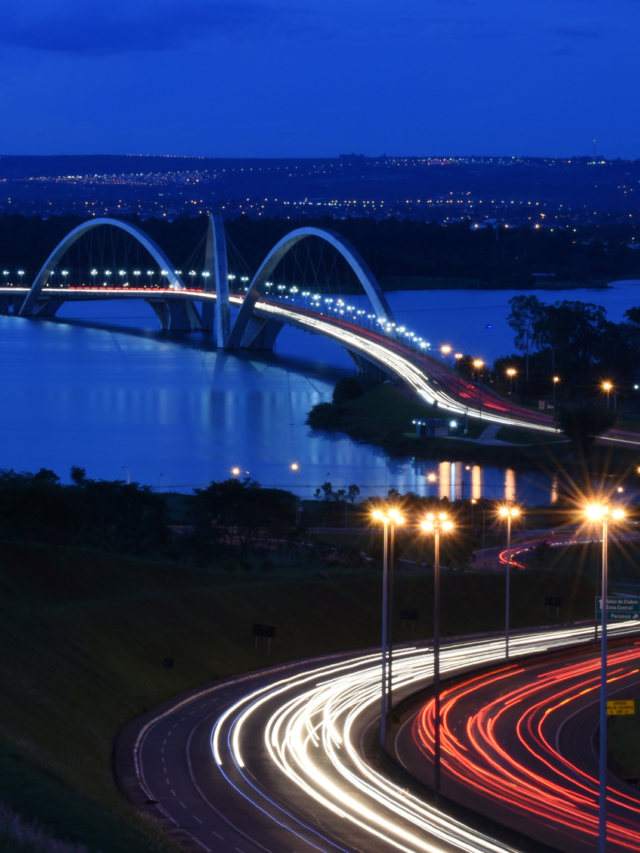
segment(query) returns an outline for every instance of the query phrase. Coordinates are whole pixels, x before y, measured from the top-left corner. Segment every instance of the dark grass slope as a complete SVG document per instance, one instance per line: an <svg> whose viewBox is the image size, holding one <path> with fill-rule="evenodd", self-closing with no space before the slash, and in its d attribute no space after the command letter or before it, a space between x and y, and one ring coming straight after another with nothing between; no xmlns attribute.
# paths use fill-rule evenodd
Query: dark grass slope
<svg viewBox="0 0 640 853"><path fill-rule="evenodd" d="M126 853L173 850L155 826L134 812L114 786L111 769L112 744L121 725L170 696L216 678L299 657L374 645L379 639L380 581L377 570L330 568L331 581L303 564L263 575L194 569L171 563L155 563L73 549L28 547L0 543L0 798L28 820L38 819L49 832L94 851ZM446 571L443 580L443 632L453 634L499 628L503 625L504 575ZM544 594L565 597L564 619L586 617L592 612L593 588L588 576L542 570L514 575L514 625L533 625L556 621L544 611ZM432 577L427 574L398 576L395 605L420 609L415 638L431 636ZM278 627L269 659L263 646L256 650L250 628L255 621ZM411 627L396 623L396 640L412 639ZM169 655L176 665L166 670L161 662Z"/></svg>

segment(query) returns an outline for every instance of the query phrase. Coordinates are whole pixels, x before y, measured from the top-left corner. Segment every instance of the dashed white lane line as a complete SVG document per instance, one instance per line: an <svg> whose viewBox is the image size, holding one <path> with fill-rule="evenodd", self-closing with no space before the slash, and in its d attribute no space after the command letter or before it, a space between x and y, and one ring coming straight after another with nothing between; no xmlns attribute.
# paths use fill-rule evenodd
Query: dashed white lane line
<svg viewBox="0 0 640 853"><path fill-rule="evenodd" d="M174 797L177 796L174 790L172 789L171 788L171 792Z"/></svg>
<svg viewBox="0 0 640 853"><path fill-rule="evenodd" d="M202 825L203 823L197 816L193 815L193 817L196 821Z"/></svg>
<svg viewBox="0 0 640 853"><path fill-rule="evenodd" d="M170 785L170 782L167 776L166 780L165 780L168 785Z"/></svg>
<svg viewBox="0 0 640 853"><path fill-rule="evenodd" d="M212 831L212 835L213 834L219 838L220 840L224 840L222 835L214 831Z"/></svg>
<svg viewBox="0 0 640 853"><path fill-rule="evenodd" d="M167 774L167 770L165 766L163 769L163 770L165 774L166 776Z"/></svg>
<svg viewBox="0 0 640 853"><path fill-rule="evenodd" d="M187 808L182 801L179 801L180 805L185 809Z"/></svg>
<svg viewBox="0 0 640 853"><path fill-rule="evenodd" d="M167 741L166 737L163 742L163 749L165 744L166 746Z"/></svg>
<svg viewBox="0 0 640 853"><path fill-rule="evenodd" d="M235 847L234 849L240 853L244 853L244 851L243 851L239 848Z"/></svg>

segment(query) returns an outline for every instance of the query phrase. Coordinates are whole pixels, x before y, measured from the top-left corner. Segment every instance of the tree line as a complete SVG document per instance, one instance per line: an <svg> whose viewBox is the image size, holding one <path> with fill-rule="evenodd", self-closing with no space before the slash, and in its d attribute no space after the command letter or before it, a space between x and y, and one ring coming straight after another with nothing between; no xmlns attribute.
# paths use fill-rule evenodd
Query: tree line
<svg viewBox="0 0 640 853"><path fill-rule="evenodd" d="M640 277L640 251L635 249L636 227L622 223L601 227L585 226L575 229L552 227L474 227L470 221L442 224L393 218L378 221L369 217L336 219L330 217L286 219L276 217L257 220L242 216L224 223L235 252L255 271L274 244L293 229L305 225L331 229L348 239L362 255L375 275L383 284L399 277L466 280L472 286L491 286L513 288L561 282L591 285L616 279ZM42 218L3 213L0 217L0 260L5 270L25 269L26 281L35 275L57 243L84 219L74 216ZM205 217L178 217L174 221L152 218L143 221L134 216L122 217L138 225L157 242L179 269L186 264L204 238L207 221Z"/></svg>
<svg viewBox="0 0 640 853"><path fill-rule="evenodd" d="M498 358L494 364L494 371L504 389L508 381L506 372L510 366L517 369L517 389L521 394L548 398L555 381L557 398L573 401L596 395L602 397L603 382L609 381L620 391L640 381L640 308L633 307L625 311L623 322L615 323L607 319L605 308L596 304L569 300L546 304L533 295L519 295L509 300L510 312L506 320L515 333L514 344L519 354Z"/></svg>

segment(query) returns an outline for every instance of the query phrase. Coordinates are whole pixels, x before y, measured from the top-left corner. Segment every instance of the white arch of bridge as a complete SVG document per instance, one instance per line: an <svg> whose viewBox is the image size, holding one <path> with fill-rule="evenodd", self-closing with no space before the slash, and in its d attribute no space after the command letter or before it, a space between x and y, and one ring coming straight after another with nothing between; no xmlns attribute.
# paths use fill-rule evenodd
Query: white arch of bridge
<svg viewBox="0 0 640 853"><path fill-rule="evenodd" d="M311 227L304 227L291 232L279 241L268 254L252 281L228 338L227 349L241 348L245 333L254 313L255 307L260 296L264 296L263 287L280 261L297 243L306 238L315 236L324 240L332 246L343 256L362 285L371 303L378 318L383 319L387 322L394 322L393 314L379 285L368 266L354 247L340 235L330 230Z"/></svg>
<svg viewBox="0 0 640 853"><path fill-rule="evenodd" d="M19 312L20 316L28 316L32 315L47 280L54 271L58 263L71 246L86 233L101 226L110 226L118 228L134 237L151 255L158 264L162 270L166 270L170 289L180 290L184 289L184 284L166 255L149 235L133 224L124 221L107 218L99 218L83 223L71 231L55 248L45 262L37 276Z"/></svg>

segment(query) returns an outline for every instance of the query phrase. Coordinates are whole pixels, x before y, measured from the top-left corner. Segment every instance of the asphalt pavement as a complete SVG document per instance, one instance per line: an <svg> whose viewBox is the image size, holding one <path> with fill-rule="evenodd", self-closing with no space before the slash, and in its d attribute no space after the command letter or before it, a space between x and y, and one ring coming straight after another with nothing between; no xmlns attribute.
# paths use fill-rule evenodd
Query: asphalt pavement
<svg viewBox="0 0 640 853"><path fill-rule="evenodd" d="M115 759L117 782L134 806L161 821L168 832L187 849L227 853L301 853L305 851L417 851L473 851L494 853L508 848L442 813L434 804L407 793L381 772L376 762L380 707L380 652L376 649L297 662L218 682L172 700L125 727L116 744ZM446 644L441 655L443 673L462 673L503 661L503 637L470 637ZM432 654L428 644L398 648L394 658L394 696L396 703L431 684ZM516 634L511 641L512 656L520 657L591 640L593 627L586 625ZM631 631L629 624L615 630Z"/></svg>
<svg viewBox="0 0 640 853"><path fill-rule="evenodd" d="M597 849L598 829L599 652L593 650L587 654L563 653L533 664L502 666L442 687L442 795L511 828L566 853ZM433 785L433 703L431 699L416 708L405 710L387 745L391 752L410 773L427 785ZM608 778L608 851L640 850L640 791L609 771ZM640 642L627 645L611 645L609 659L609 699L639 698L640 694Z"/></svg>

